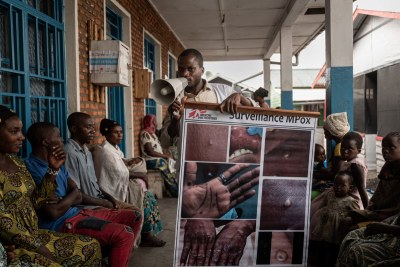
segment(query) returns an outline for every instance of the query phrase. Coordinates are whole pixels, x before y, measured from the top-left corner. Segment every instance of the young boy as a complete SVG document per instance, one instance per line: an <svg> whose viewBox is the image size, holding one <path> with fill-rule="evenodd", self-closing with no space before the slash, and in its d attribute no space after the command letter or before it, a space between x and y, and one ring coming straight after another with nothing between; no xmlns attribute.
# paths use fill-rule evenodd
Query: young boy
<svg viewBox="0 0 400 267"><path fill-rule="evenodd" d="M368 170L366 165L363 159L359 158L358 155L361 151L363 141L362 137L359 133L355 132L349 132L342 138L341 149L341 158L345 161L340 168L340 171L348 171L352 173L354 180L354 186L352 194L357 197L361 199L360 207L366 208L368 204L368 196L365 188Z"/></svg>
<svg viewBox="0 0 400 267"><path fill-rule="evenodd" d="M400 132L391 132L384 137L382 141L382 153L385 163L378 176L379 182L374 194L370 199L369 204L365 210L361 210L352 214L354 224L364 221L382 221L400 212L400 201L398 201L400 184Z"/></svg>
<svg viewBox="0 0 400 267"><path fill-rule="evenodd" d="M350 232L343 241L341 247L338 259L338 266L370 266L375 265L398 266L398 250L400 227L400 222L399 218L400 214L399 187L400 189L400 132L390 132L382 139L382 153L385 163L378 176L379 180L379 184L366 209L355 211L351 213L351 223L370 222L365 228L361 228Z"/></svg>
<svg viewBox="0 0 400 267"><path fill-rule="evenodd" d="M55 231L87 235L96 238L100 243L102 247L108 249L109 262L111 266L127 266L131 252L133 248L135 238L139 233L142 222L142 218L141 213L133 210L113 210L99 207L97 202L106 201L105 199L98 199L95 203L90 201L91 197L80 191L75 182L71 179L69 174L62 165L60 169L55 171L57 186L55 200L47 203L38 211L39 217L39 224L41 228L49 229ZM27 168L37 184L40 184L49 167L48 159L49 148L59 148L56 153L64 154L63 147L63 142L58 128L52 124L43 122L39 122L32 125L27 132L27 137L32 146L32 153L26 161ZM95 206L80 206L85 205L97 205Z"/></svg>

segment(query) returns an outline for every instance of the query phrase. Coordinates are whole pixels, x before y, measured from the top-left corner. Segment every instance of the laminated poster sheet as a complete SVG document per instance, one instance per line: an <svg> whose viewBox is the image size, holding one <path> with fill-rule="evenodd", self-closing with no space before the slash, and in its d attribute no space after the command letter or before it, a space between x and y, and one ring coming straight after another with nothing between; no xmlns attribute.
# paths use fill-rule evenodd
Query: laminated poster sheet
<svg viewBox="0 0 400 267"><path fill-rule="evenodd" d="M235 115L220 112L210 105L192 104L184 110L181 128L181 157L179 163L179 181L180 187L175 245L174 266L306 266L308 246L310 198L313 159L314 137L318 113L304 113L279 110L260 111L260 109L244 109Z"/></svg>

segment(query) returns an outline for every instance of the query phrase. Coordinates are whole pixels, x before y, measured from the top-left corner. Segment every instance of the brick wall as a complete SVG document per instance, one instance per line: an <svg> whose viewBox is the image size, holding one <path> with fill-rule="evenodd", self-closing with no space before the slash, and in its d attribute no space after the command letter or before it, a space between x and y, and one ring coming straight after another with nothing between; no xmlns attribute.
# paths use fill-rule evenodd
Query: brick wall
<svg viewBox="0 0 400 267"><path fill-rule="evenodd" d="M81 111L89 114L95 119L97 133L94 142L97 143L101 143L103 139L99 133L98 129L101 119L106 116L106 108L105 104L93 101L89 101L89 84L90 82L89 65L88 61L89 57L88 22L89 20L93 20L99 29L102 29L101 25L104 25L104 8L103 1L98 1L80 0L78 3L78 9L79 53L79 65L80 73L79 77L80 81L80 101Z"/></svg>
<svg viewBox="0 0 400 267"><path fill-rule="evenodd" d="M161 55L162 69L161 78L168 74L168 51L177 57L184 48L158 14L147 0L120 0L118 1L131 15L132 58L133 68L143 68L143 33L144 29L152 35L157 41L161 43ZM106 104L89 101L89 76L88 53L87 23L91 18L99 28L103 28L104 22L104 2L95 0L79 0L78 8L79 34L79 49L80 87L80 93L81 111L88 113L94 117L97 127L101 119L105 117L106 111ZM144 99L133 99L132 105L133 109L134 145L134 154L139 156L139 134L141 127L141 122L144 115ZM102 140L98 132L95 142L99 144ZM165 114L165 108L163 108L163 114Z"/></svg>

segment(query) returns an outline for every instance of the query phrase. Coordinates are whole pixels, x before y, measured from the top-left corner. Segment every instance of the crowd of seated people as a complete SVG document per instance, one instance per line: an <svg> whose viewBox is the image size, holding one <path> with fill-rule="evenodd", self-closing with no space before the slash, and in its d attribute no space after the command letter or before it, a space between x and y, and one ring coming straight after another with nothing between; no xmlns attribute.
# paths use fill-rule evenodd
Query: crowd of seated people
<svg viewBox="0 0 400 267"><path fill-rule="evenodd" d="M0 106L0 149L1 217L7 219L8 223L0 224L0 253L5 264L12 266L20 264L35 264L45 266L102 266L105 256L111 266L127 266L130 255L136 244L155 247L164 246L166 242L156 236L163 228L155 196L149 191L146 176L148 162L142 158L126 159L118 146L123 136L122 127L118 122L103 118L99 128L105 139L101 145L95 145L91 153L87 146L93 140L95 132L94 120L87 113L75 112L68 117L68 127L71 137L64 146L59 129L51 123L39 122L28 127L27 138L32 147L32 152L24 162L16 156L25 140L22 130L22 122L14 111L4 106ZM400 205L397 199L400 180L400 132L390 132L382 139L382 153L385 163L378 176L379 183L372 197L368 199L366 192L367 169L363 160L358 157L363 143L361 135L355 132L349 132L344 114L331 114L324 128L327 140L333 139L337 141L333 155L327 165L324 146L315 145L315 184L321 185L324 180L325 187L317 187L319 195L313 199L311 206L309 266L367 266L378 263L394 266L399 263L397 252L400 242ZM148 116L144 128L146 133L156 129L154 118ZM143 142L144 150L147 144Z"/></svg>
<svg viewBox="0 0 400 267"><path fill-rule="evenodd" d="M169 195L176 197L178 193L178 185L173 168L169 168L172 157L161 148L155 116L145 116L140 137L142 158L126 159L118 146L123 137L122 127L115 121L104 119L99 128L105 139L101 145L96 145L91 153L88 146L94 138L96 125L90 115L80 112L70 114L67 121L70 137L64 146L59 129L53 124L41 122L28 126L27 137L32 147L32 153L24 162L16 156L25 140L22 122L14 111L0 104L0 225L0 266L104 266L104 256L110 266L127 266L132 251L136 245L159 247L164 246L166 242L156 236L162 229L157 200L149 191L146 176L147 168L161 171ZM379 174L379 184L369 200L366 191L367 169L365 164L358 156L361 150L362 140L358 133L351 132L346 113L336 113L328 116L324 127L325 139L334 142L335 146L325 166L325 151L320 146L316 146L316 162L313 179L313 196L310 226L309 266L367 266L378 264L385 266L400 266L398 251L400 247L400 203L398 199L398 189L400 185L400 132L393 132L386 135L382 142L382 154L385 160L385 164ZM170 143L179 137L179 122L184 101L219 103L221 111L235 113L238 105L255 106L254 101L234 91L230 87L211 84L201 78L204 72L202 55L194 49L187 49L178 58L179 76L187 78L190 83L169 108L170 114L165 118L162 133ZM260 91L254 96L261 107L269 108L263 100L267 93ZM317 250L317 259L312 257ZM181 261L187 261L184 254Z"/></svg>
<svg viewBox="0 0 400 267"><path fill-rule="evenodd" d="M0 215L2 219L0 226L0 245L1 263L18 266L22 265L43 266L102 266L105 256L110 266L127 266L132 250L141 238L141 245L155 247L164 246L165 242L156 236L162 229L156 198L147 190L146 168L157 169L162 171L170 196L177 196L178 192L177 182L172 168L166 168L164 160L172 158L162 153L157 146L158 141L154 133L157 126L154 118L146 118L142 133L142 151L144 159L133 159L127 160L118 148L122 133L116 122L106 120L100 128L107 141L94 150L95 158L99 158L99 162L95 162L87 145L95 138L95 124L90 115L79 112L70 114L67 121L70 137L64 145L58 128L53 124L41 122L28 126L27 135L33 151L25 163L16 155L22 147L25 137L22 131L22 122L13 110L0 105ZM207 102L220 103L220 109L229 112L235 112L238 105L252 106L252 102L245 98L228 86L213 86L201 78L204 72L202 55L195 49L186 49L179 57L178 61L180 68L179 76L188 79L189 83L184 91L191 95L184 97L196 101L198 97ZM128 183L123 189L110 186L116 183L116 178L121 179ZM118 175L115 166L99 163L105 158L118 163ZM177 99L172 106L177 110L181 109L181 99ZM179 122L174 118L171 129L177 129Z"/></svg>
<svg viewBox="0 0 400 267"><path fill-rule="evenodd" d="M95 132L94 120L86 113L76 112L69 115L67 123L70 134L70 138L65 145L58 129L55 125L45 122L37 122L28 127L26 135L32 147L32 152L24 162L16 156L25 140L22 122L14 111L0 104L0 216L2 220L0 227L0 252L3 263L8 266L80 266L103 266L105 262L111 266L127 266L135 243L142 246L161 247L166 242L156 236L163 229L156 199L147 188L146 169L145 161L141 158L126 159L117 146L122 139L122 129L117 122L105 119L101 122L100 131L106 138L103 144L94 148L95 162L87 146L93 140Z"/></svg>
<svg viewBox="0 0 400 267"><path fill-rule="evenodd" d="M335 147L328 166L324 166L323 161L322 150L317 144L315 152L315 165L313 181L313 189L317 191L317 196L313 195L311 206L309 258L309 266L376 266L397 266L400 262L398 251L400 242L400 205L397 198L400 179L400 132L391 132L382 139L382 153L385 163L378 176L380 182L370 200L366 191L367 169L364 161L357 156L361 152L362 138L357 132L349 132L347 120L343 113L329 115L324 128L326 140L336 140Z"/></svg>
<svg viewBox="0 0 400 267"><path fill-rule="evenodd" d="M56 205L60 202L56 195L57 185L56 180L65 159L65 153L61 147L53 144L47 144L47 167L42 175L40 184L36 185L23 161L16 155L20 150L25 139L22 129L22 122L14 111L4 106L0 106L0 206L0 215L2 219L0 226L0 242L8 249L12 246L16 247L12 249L13 264L30 263L45 266L101 266L101 251L99 241L92 237L69 233L58 233L40 228L39 214L43 213L47 206ZM73 201L83 200L81 196L75 196ZM78 195L79 190L71 188L74 194Z"/></svg>

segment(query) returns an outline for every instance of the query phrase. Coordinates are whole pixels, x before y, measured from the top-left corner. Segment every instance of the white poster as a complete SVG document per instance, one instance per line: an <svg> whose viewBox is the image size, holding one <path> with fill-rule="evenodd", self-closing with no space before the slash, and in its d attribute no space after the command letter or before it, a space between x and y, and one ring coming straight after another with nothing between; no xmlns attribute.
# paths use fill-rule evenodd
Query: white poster
<svg viewBox="0 0 400 267"><path fill-rule="evenodd" d="M179 174L180 191L178 203L177 229L176 233L174 266L305 266L307 261L310 199L314 141L314 135L317 122L317 117L308 117L301 113L277 112L269 111L270 114L238 113L234 116L214 110L188 108L184 110L181 132L181 154Z"/></svg>

